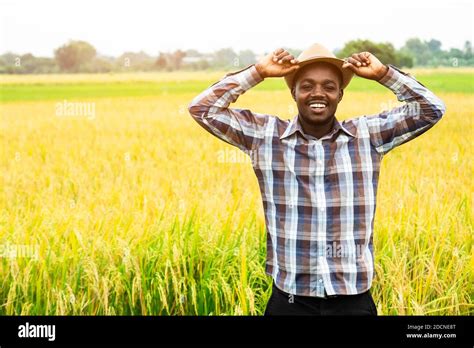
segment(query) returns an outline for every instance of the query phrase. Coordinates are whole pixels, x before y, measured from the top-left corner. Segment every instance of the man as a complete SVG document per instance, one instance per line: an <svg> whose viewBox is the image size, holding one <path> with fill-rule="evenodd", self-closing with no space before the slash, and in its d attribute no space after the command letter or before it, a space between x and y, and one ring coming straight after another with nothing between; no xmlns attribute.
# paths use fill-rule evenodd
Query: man
<svg viewBox="0 0 474 348"><path fill-rule="evenodd" d="M319 44L314 44L296 59L285 50L279 49L241 71L228 75L195 98L189 106L189 112L200 125L217 137L241 149L251 156L254 170L259 182L263 203L267 233L266 273L274 278L272 294L266 308L265 315L378 315L370 290L374 273L373 228L378 180L381 160L390 150L422 134L440 120L445 111L444 103L415 79L390 65L386 66L369 52L356 53L344 60L337 59L331 52ZM375 115L358 117L340 122L335 117L338 104L342 99L344 90L354 74L377 82L391 90L404 105ZM283 120L275 116L257 113L246 109L228 108L231 102L266 78L284 77L298 108L298 115L291 120Z"/></svg>

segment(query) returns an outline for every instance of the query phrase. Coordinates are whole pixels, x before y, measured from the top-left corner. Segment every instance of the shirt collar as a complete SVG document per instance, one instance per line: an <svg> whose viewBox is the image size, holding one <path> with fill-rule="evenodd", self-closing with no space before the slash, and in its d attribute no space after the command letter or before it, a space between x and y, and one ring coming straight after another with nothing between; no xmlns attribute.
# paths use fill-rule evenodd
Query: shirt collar
<svg viewBox="0 0 474 348"><path fill-rule="evenodd" d="M307 135L305 134L299 121L298 115L291 120L283 134L279 138L282 139L290 136L297 131L299 131L302 136L306 139L307 139ZM342 130L347 134L353 137L355 137L355 135L336 119L335 120L335 124L333 130L328 134L332 134L336 133L340 130Z"/></svg>

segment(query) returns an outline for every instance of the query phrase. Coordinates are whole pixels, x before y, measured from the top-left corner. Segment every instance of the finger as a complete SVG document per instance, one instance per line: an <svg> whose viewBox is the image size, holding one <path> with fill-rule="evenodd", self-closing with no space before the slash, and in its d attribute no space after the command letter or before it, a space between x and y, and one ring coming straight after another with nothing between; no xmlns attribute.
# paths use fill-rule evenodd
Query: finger
<svg viewBox="0 0 474 348"><path fill-rule="evenodd" d="M356 59L352 57L348 57L347 60L347 62L351 64L356 67L361 66L361 63Z"/></svg>
<svg viewBox="0 0 474 348"><path fill-rule="evenodd" d="M354 72L356 72L357 68L357 67L353 65L353 64L349 62L349 58L347 58L345 62L344 64L343 62L342 68L344 69L348 69Z"/></svg>
<svg viewBox="0 0 474 348"><path fill-rule="evenodd" d="M362 52L362 53L365 57L368 63L370 64L371 58L370 60L371 56L371 53L369 52Z"/></svg>
<svg viewBox="0 0 474 348"><path fill-rule="evenodd" d="M276 62L282 58L285 53L285 50L282 48L277 49L274 53L273 51L273 61Z"/></svg>
<svg viewBox="0 0 474 348"><path fill-rule="evenodd" d="M360 67L361 65L362 67L362 63L359 59L358 54L354 53L349 59L351 59L354 61L349 61L353 64Z"/></svg>
<svg viewBox="0 0 474 348"><path fill-rule="evenodd" d="M275 55L276 55L282 52L283 50L284 52L283 48L279 48L277 49L272 53Z"/></svg>
<svg viewBox="0 0 474 348"><path fill-rule="evenodd" d="M365 60L367 66L368 66L372 63L371 59L371 55L372 56L370 52L363 52L361 53Z"/></svg>
<svg viewBox="0 0 474 348"><path fill-rule="evenodd" d="M359 61L361 61L363 66L367 66L370 62L369 61L364 53L359 53L357 54Z"/></svg>
<svg viewBox="0 0 474 348"><path fill-rule="evenodd" d="M276 55L273 56L276 57L278 61L282 59L284 57L289 54L286 50L283 50L283 51Z"/></svg>
<svg viewBox="0 0 474 348"><path fill-rule="evenodd" d="M284 64L289 62L293 59L295 58L290 54L288 52L287 54L280 57L278 61L279 64Z"/></svg>
<svg viewBox="0 0 474 348"><path fill-rule="evenodd" d="M281 64L288 63L292 63L290 62L294 61L294 57L290 54L289 54L285 56L279 60L279 64L281 61Z"/></svg>

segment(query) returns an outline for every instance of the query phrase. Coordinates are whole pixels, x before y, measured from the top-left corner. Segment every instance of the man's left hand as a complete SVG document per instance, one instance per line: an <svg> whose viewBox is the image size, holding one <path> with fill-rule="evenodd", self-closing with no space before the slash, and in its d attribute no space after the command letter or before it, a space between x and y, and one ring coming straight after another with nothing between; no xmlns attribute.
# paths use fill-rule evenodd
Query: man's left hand
<svg viewBox="0 0 474 348"><path fill-rule="evenodd" d="M352 54L352 56L344 59L345 61L342 67L351 70L358 76L365 78L379 81L388 71L388 67L380 62L374 55L369 52L362 52L358 53Z"/></svg>

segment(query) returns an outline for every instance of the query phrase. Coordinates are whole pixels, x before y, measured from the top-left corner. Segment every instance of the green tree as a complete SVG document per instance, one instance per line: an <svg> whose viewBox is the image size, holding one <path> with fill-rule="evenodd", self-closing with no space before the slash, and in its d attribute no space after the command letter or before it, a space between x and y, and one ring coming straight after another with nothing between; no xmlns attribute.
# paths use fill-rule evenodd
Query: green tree
<svg viewBox="0 0 474 348"><path fill-rule="evenodd" d="M155 58L142 51L138 52L125 52L115 60L116 67L120 70L125 71L145 71L152 70L154 66L155 62Z"/></svg>
<svg viewBox="0 0 474 348"><path fill-rule="evenodd" d="M62 71L69 72L79 72L82 66L88 63L94 59L97 53L95 48L90 44L84 41L69 41L68 43L58 48L54 52L55 58L58 65Z"/></svg>
<svg viewBox="0 0 474 348"><path fill-rule="evenodd" d="M398 60L397 66L402 67L412 68L414 65L414 58L409 54L401 52L397 52L397 62Z"/></svg>
<svg viewBox="0 0 474 348"><path fill-rule="evenodd" d="M239 67L243 68L256 62L256 57L255 53L251 50L241 50L238 55L238 59Z"/></svg>
<svg viewBox="0 0 474 348"><path fill-rule="evenodd" d="M430 50L426 42L422 41L418 38L411 38L406 41L404 46L402 47L400 51L407 55L411 55L414 59L414 65L428 65L431 57Z"/></svg>
<svg viewBox="0 0 474 348"><path fill-rule="evenodd" d="M469 41L465 41L464 48L464 58L468 60L472 59L473 57L473 51L471 42L468 40Z"/></svg>
<svg viewBox="0 0 474 348"><path fill-rule="evenodd" d="M213 66L219 68L229 68L238 66L238 57L236 53L230 48L225 48L219 50L214 53Z"/></svg>
<svg viewBox="0 0 474 348"><path fill-rule="evenodd" d="M438 40L432 39L426 43L427 46L430 52L434 55L438 55L442 52L441 47L442 43Z"/></svg>
<svg viewBox="0 0 474 348"><path fill-rule="evenodd" d="M0 73L9 73L16 74L51 73L58 72L58 68L54 60L50 58L40 57L36 57L29 53L21 55L10 53L6 53L0 57Z"/></svg>
<svg viewBox="0 0 474 348"><path fill-rule="evenodd" d="M337 57L342 58L350 57L353 53L357 53L367 51L375 55L379 60L385 64L390 64L399 65L399 63L396 50L392 44L387 42L383 43L376 43L369 40L353 40L346 43L344 47L336 53Z"/></svg>

